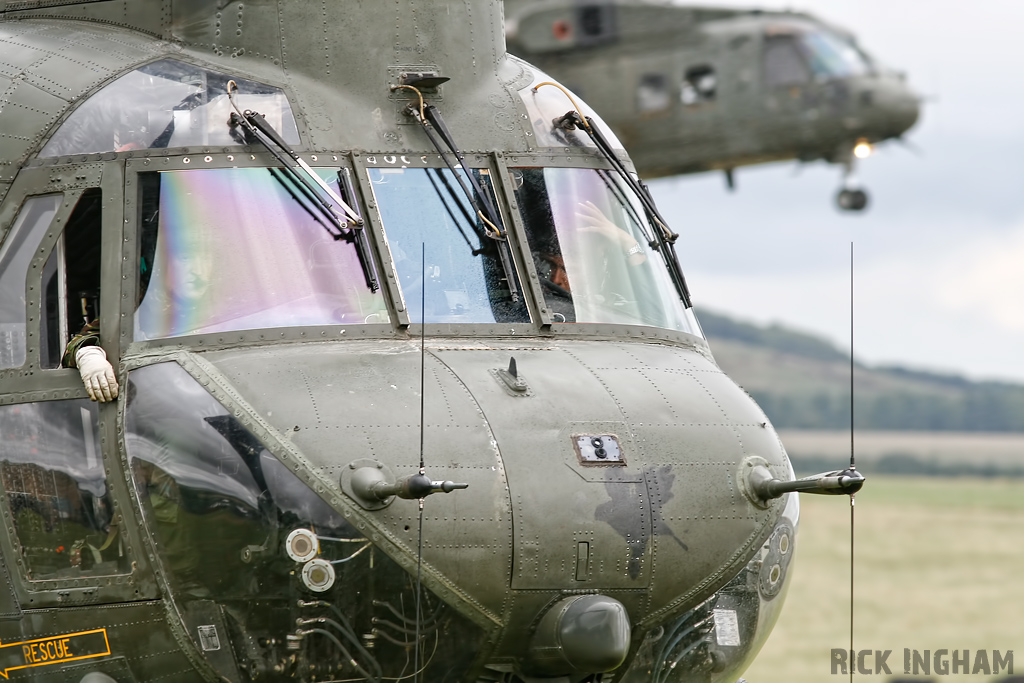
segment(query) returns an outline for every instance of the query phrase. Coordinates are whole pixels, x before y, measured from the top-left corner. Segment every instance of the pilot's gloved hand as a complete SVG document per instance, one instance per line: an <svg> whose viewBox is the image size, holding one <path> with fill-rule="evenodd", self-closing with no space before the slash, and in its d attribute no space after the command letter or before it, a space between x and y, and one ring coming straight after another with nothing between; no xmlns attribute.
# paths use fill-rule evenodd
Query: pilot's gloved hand
<svg viewBox="0 0 1024 683"><path fill-rule="evenodd" d="M79 369L85 387L92 401L106 402L114 400L118 395L118 385L114 371L106 356L105 352L101 347L93 345L84 347L78 350L75 356L76 364Z"/></svg>

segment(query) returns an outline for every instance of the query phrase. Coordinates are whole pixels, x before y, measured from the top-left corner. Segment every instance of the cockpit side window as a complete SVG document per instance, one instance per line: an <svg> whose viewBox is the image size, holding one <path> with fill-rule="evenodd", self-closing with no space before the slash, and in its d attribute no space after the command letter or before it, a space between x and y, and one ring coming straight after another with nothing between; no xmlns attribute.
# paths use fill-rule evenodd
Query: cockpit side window
<svg viewBox="0 0 1024 683"><path fill-rule="evenodd" d="M672 283L663 258L650 247L653 232L640 201L612 172L594 169L543 168L521 168L511 170L517 200L530 248L544 294L544 303L555 322L607 323L652 326L700 335L700 331L690 309L684 307Z"/></svg>
<svg viewBox="0 0 1024 683"><path fill-rule="evenodd" d="M43 299L41 368L56 368L60 366L65 345L70 338L99 317L99 297L101 274L101 217L102 197L99 188L84 191L44 267L43 274Z"/></svg>
<svg viewBox="0 0 1024 683"><path fill-rule="evenodd" d="M38 247L57 212L63 197L62 193L27 198L0 248L0 369L21 367L26 361L27 303L26 297L29 266Z"/></svg>
<svg viewBox="0 0 1024 683"><path fill-rule="evenodd" d="M237 130L228 126L229 115L233 110L227 96L227 82L233 79L238 87L235 98L240 108L258 110L289 144L299 144L298 130L287 97L279 88L227 75L175 60L168 59L152 63L121 76L94 95L69 116L40 152L41 157L192 146L225 146L245 144Z"/></svg>
<svg viewBox="0 0 1024 683"><path fill-rule="evenodd" d="M763 56L763 64L765 84L769 86L799 85L809 81L811 75L810 70L800 48L797 43L797 36L790 34L765 36Z"/></svg>

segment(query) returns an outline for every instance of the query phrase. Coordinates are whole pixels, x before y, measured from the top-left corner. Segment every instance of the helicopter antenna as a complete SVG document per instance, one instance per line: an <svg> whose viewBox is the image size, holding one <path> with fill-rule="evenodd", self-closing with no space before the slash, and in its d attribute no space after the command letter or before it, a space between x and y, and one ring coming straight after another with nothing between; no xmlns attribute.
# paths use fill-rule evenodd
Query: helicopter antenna
<svg viewBox="0 0 1024 683"><path fill-rule="evenodd" d="M419 457L419 473L422 477L425 473L424 452L425 412L425 242L421 242L421 309L420 362L421 369L420 386L420 434ZM415 625L414 650L414 683L418 683L420 670L421 595L423 540L424 498L420 497L418 501L418 537L417 570L415 601L416 620Z"/></svg>
<svg viewBox="0 0 1024 683"><path fill-rule="evenodd" d="M854 253L854 244L851 240L850 247L850 464L849 471L856 473L855 461L854 396ZM849 673L851 683L853 679L853 668L854 608L854 570L855 490L849 494L850 500L850 649L851 655Z"/></svg>

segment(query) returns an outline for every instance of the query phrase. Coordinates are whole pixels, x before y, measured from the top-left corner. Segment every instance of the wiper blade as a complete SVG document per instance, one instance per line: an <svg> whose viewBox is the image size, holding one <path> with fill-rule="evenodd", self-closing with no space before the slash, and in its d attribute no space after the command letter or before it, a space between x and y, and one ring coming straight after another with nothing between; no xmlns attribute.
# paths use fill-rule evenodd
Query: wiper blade
<svg viewBox="0 0 1024 683"><path fill-rule="evenodd" d="M335 230L327 230L335 240L343 240L355 246L367 287L374 293L379 289L379 283L373 262L367 237L363 230L364 222L361 216L341 197L310 167L300 157L280 136L261 114L252 110L240 111L234 100L232 87L234 82L228 81L228 95L232 105L236 110L229 119L229 125L233 127L241 125L248 137L261 143L281 165L283 173L312 205L331 225ZM354 200L355 194L346 173L338 180L346 188L348 197ZM286 189L297 199L287 184ZM278 180L283 182L283 178L275 175Z"/></svg>
<svg viewBox="0 0 1024 683"><path fill-rule="evenodd" d="M494 241L509 289L511 301L518 302L520 297L515 277L515 272L506 237L502 234L500 217L495 207L475 176L467 170L465 174L472 186L472 192L449 157L454 157L458 165L465 169L464 156L459 150L439 111L433 106L424 104L422 94L418 89L410 85L392 86L392 90L403 89L413 90L419 98L419 106L410 105L406 110L406 114L413 117L420 125L444 162L458 182L469 202L483 223L485 235Z"/></svg>
<svg viewBox="0 0 1024 683"><path fill-rule="evenodd" d="M690 294L673 246L679 235L669 229L667 223L660 213L646 185L630 174L616 154L605 136L594 124L590 117L584 117L574 109L553 121L555 126L571 130L580 127L590 137L603 157L611 164L613 169L632 190L643 206L649 222L655 229L655 239L649 244L662 255L671 279L685 307L692 307Z"/></svg>

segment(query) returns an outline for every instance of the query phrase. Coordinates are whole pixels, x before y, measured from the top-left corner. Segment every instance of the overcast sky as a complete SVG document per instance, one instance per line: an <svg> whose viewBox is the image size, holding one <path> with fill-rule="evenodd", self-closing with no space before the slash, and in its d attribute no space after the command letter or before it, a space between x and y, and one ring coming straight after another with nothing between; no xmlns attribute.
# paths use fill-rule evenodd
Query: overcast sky
<svg viewBox="0 0 1024 683"><path fill-rule="evenodd" d="M973 377L1024 381L1024 39L1024 3L1016 0L978 0L972 3L899 0L802 0L791 5L854 31L864 49L886 65L907 72L910 85L926 99L921 119L907 137L919 154L890 142L861 164L859 176L871 193L871 207L862 215L840 215L832 199L840 181L840 169L820 163L799 165L794 162L742 168L736 171L737 192L727 193L720 172L655 181L651 188L674 228L683 235L677 247L697 304L757 323L777 322L823 334L846 348L849 344L849 252L852 239L856 253L855 353L862 361L958 372Z"/></svg>

